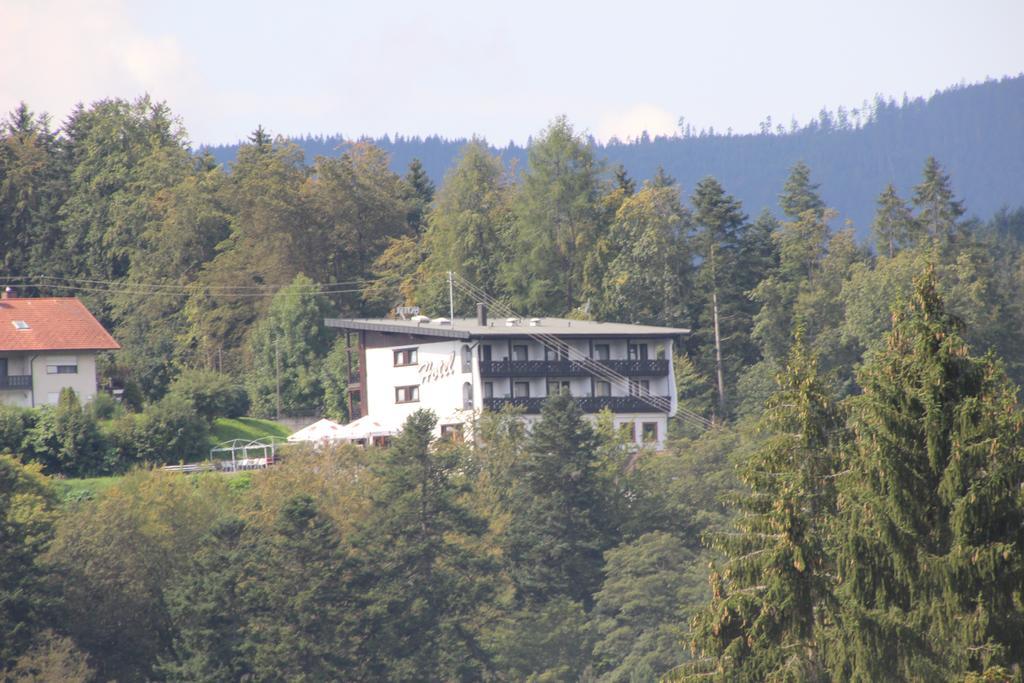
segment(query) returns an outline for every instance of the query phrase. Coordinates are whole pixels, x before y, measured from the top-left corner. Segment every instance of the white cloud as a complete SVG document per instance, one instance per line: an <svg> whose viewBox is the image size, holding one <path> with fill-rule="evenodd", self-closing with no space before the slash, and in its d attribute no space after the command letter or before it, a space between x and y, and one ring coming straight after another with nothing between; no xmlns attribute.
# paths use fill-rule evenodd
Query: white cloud
<svg viewBox="0 0 1024 683"><path fill-rule="evenodd" d="M190 64L177 40L170 36L149 36L132 21L121 0L103 0L88 3L29 0L8 0L0 4L0 112L10 111L21 101L26 101L35 112L48 111L60 122L75 104L110 97L133 98L147 92L174 105L174 97L185 95L198 84Z"/></svg>
<svg viewBox="0 0 1024 683"><path fill-rule="evenodd" d="M602 116L597 127L597 137L603 141L608 141L612 136L624 141L638 137L645 131L652 137L659 135L671 135L677 132L677 125L678 117L655 105L643 103L635 105L627 109L614 112Z"/></svg>

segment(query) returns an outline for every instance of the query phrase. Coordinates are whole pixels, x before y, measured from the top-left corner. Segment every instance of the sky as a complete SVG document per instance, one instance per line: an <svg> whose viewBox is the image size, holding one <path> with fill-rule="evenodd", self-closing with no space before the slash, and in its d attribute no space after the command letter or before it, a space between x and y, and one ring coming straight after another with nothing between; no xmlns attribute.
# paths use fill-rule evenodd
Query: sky
<svg viewBox="0 0 1024 683"><path fill-rule="evenodd" d="M806 122L823 107L857 106L879 93L896 98L926 96L947 86L1024 73L1023 0L748 1L602 2L516 0L512 2L261 1L191 0L0 0L0 111L9 112L22 101L61 122L76 104L112 97L135 98L145 93L167 102L197 144L236 143L259 125L276 135L324 134L482 136L497 146L526 140L562 114L578 129L602 140L676 132L680 116L693 126L752 133L768 115L777 123Z"/></svg>

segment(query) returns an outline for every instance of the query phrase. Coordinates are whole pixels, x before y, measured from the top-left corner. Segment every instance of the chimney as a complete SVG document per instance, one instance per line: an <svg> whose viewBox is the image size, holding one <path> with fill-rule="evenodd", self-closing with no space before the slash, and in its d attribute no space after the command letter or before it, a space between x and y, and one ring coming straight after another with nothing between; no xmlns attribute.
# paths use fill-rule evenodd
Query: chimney
<svg viewBox="0 0 1024 683"><path fill-rule="evenodd" d="M487 305L484 303L477 303L477 325L481 327L487 327Z"/></svg>
<svg viewBox="0 0 1024 683"><path fill-rule="evenodd" d="M15 298L15 294L13 289L9 286L6 286L0 298L7 299Z"/></svg>

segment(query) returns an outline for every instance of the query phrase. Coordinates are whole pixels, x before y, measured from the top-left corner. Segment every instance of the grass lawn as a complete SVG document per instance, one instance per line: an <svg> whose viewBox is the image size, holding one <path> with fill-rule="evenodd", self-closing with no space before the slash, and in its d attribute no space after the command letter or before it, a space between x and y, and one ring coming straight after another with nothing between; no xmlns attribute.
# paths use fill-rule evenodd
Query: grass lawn
<svg viewBox="0 0 1024 683"><path fill-rule="evenodd" d="M214 422L209 440L211 447L233 439L239 439L254 440L270 436L285 438L293 432L289 428L274 421L255 418L244 417L240 418L217 418Z"/></svg>
<svg viewBox="0 0 1024 683"><path fill-rule="evenodd" d="M71 500L96 496L119 481L121 476L100 477L77 479L60 479L54 480L59 496L65 500Z"/></svg>

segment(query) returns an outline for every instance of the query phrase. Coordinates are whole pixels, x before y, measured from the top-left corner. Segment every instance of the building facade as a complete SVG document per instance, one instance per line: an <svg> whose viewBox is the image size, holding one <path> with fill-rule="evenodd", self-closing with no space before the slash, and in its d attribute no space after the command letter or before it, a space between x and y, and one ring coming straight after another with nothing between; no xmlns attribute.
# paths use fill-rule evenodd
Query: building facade
<svg viewBox="0 0 1024 683"><path fill-rule="evenodd" d="M120 349L117 343L80 301L74 298L14 298L8 290L0 300L0 404L33 407L56 404L62 389L71 387L83 402L91 400L97 393L96 355L99 351Z"/></svg>
<svg viewBox="0 0 1024 683"><path fill-rule="evenodd" d="M327 326L346 331L352 351L349 391L352 439L363 443L380 442L399 430L407 417L420 408L432 409L438 416L437 435L460 434L484 410L499 411L509 405L521 409L527 423L538 418L545 398L556 393L570 393L584 413L592 416L606 409L612 411L614 422L636 445L664 446L669 417L675 414L677 403L672 361L674 342L689 331L684 329L548 318L488 320L483 308L477 318L433 319L418 316L410 320L376 319L327 319ZM360 431L360 425L374 423L375 431Z"/></svg>

